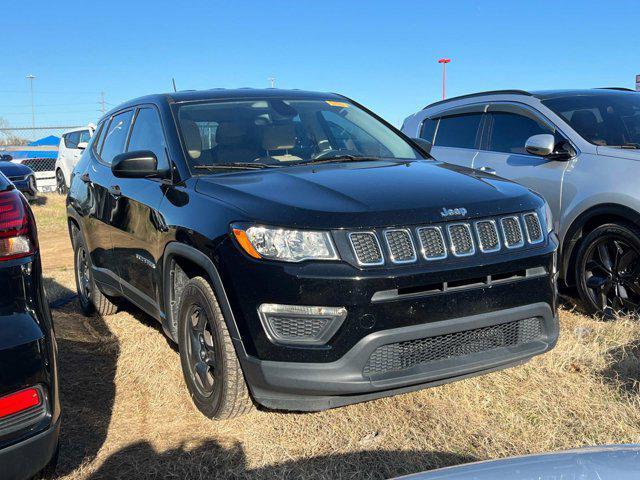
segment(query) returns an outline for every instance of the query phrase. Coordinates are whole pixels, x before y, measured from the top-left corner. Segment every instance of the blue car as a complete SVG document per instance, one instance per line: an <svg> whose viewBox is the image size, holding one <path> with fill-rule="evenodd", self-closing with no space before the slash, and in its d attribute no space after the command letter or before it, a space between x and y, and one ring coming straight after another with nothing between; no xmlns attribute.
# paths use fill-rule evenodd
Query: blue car
<svg viewBox="0 0 640 480"><path fill-rule="evenodd" d="M37 191L35 175L32 169L25 165L23 165L9 161L0 161L0 173L4 174L15 186L20 191L29 199L35 198Z"/></svg>

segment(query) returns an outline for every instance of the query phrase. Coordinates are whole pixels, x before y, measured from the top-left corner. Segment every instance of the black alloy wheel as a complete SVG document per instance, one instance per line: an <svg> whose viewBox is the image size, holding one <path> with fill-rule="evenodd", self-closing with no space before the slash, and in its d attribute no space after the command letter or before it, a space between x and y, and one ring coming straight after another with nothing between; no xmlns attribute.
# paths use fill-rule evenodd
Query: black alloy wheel
<svg viewBox="0 0 640 480"><path fill-rule="evenodd" d="M586 237L578 255L578 289L589 310L593 313L599 313L608 318L612 318L619 314L634 314L638 312L640 305L640 239L636 228L623 225L609 224L597 228Z"/></svg>
<svg viewBox="0 0 640 480"><path fill-rule="evenodd" d="M215 389L215 383L219 375L217 368L213 331L208 314L202 306L193 303L188 314L188 333L187 354L188 358L189 372L199 394L204 397L208 397L212 395Z"/></svg>

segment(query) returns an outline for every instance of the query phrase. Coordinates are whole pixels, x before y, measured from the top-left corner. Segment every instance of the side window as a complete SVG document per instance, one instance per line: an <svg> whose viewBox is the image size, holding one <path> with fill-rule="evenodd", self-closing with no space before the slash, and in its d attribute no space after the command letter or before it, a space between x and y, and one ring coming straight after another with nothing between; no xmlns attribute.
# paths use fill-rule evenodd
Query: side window
<svg viewBox="0 0 640 480"><path fill-rule="evenodd" d="M445 117L440 118L439 125L434 140L434 145L437 146L476 149L476 141L482 117L481 113L474 113Z"/></svg>
<svg viewBox="0 0 640 480"><path fill-rule="evenodd" d="M84 143L88 143L91 137L89 130L84 130L80 132L79 141L79 143L86 142Z"/></svg>
<svg viewBox="0 0 640 480"><path fill-rule="evenodd" d="M110 164L115 156L124 152L125 144L133 114L133 109L114 116L105 131L103 144L100 154L102 160L107 163Z"/></svg>
<svg viewBox="0 0 640 480"><path fill-rule="evenodd" d="M70 133L69 133L64 136L65 140L65 144L66 148L74 149L77 148L79 141L80 136L80 132L72 132Z"/></svg>
<svg viewBox="0 0 640 480"><path fill-rule="evenodd" d="M495 112L491 114L492 118L492 122L491 135L489 147L489 151L518 154L527 154L525 147L526 140L533 135L547 133L551 134L555 133L545 126L526 116L513 113L503 112Z"/></svg>
<svg viewBox="0 0 640 480"><path fill-rule="evenodd" d="M168 161L166 157L166 144L160 119L158 114L154 108L141 108L138 112L133 127L127 151L146 150L152 151L156 156L158 160L158 168L163 169L168 168Z"/></svg>
<svg viewBox="0 0 640 480"><path fill-rule="evenodd" d="M436 127L438 123L438 119L432 119L426 118L423 123L420 134L420 137L428 141L433 144L436 131Z"/></svg>

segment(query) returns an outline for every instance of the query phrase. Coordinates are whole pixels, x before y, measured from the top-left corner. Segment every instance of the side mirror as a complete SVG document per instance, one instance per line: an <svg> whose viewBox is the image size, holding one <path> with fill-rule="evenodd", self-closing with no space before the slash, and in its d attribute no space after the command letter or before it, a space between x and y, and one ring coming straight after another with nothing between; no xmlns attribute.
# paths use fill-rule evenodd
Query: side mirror
<svg viewBox="0 0 640 480"><path fill-rule="evenodd" d="M118 178L145 178L164 177L163 172L159 172L157 166L157 156L151 151L142 150L140 151L133 151L120 154L115 157L112 162L111 169L114 176Z"/></svg>
<svg viewBox="0 0 640 480"><path fill-rule="evenodd" d="M79 142L76 148L82 150L86 149L88 145L88 142Z"/></svg>
<svg viewBox="0 0 640 480"><path fill-rule="evenodd" d="M555 146L555 139L553 135L549 134L537 134L529 137L525 144L525 150L529 153L533 155L541 156L545 157L553 153Z"/></svg>
<svg viewBox="0 0 640 480"><path fill-rule="evenodd" d="M420 148L428 154L430 155L431 150L432 146L432 143L422 138L412 138L412 141L417 144Z"/></svg>

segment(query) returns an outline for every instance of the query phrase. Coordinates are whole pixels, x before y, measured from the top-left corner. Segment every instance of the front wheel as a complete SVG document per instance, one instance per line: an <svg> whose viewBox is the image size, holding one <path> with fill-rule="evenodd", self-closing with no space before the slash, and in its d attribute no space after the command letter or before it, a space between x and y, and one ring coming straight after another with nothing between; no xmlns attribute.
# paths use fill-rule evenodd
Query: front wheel
<svg viewBox="0 0 640 480"><path fill-rule="evenodd" d="M206 416L213 419L229 419L249 412L253 405L233 344L214 293L209 283L203 277L196 277L187 282L181 295L178 325L178 339L183 375L194 404Z"/></svg>
<svg viewBox="0 0 640 480"><path fill-rule="evenodd" d="M637 313L640 306L640 229L632 225L612 223L597 227L586 236L578 251L576 265L577 289L588 311L593 314L600 314L612 319L619 314Z"/></svg>

